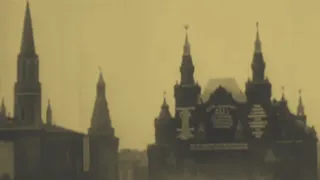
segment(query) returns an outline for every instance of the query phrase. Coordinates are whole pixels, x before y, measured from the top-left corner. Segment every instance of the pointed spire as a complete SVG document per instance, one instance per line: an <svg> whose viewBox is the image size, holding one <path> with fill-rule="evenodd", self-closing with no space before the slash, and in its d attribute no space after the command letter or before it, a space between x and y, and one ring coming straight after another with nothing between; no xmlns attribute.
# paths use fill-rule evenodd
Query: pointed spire
<svg viewBox="0 0 320 180"><path fill-rule="evenodd" d="M184 50L183 55L186 56L190 56L191 54L190 49L190 45L188 37L188 33L189 25L185 25L184 27L186 32L185 39Z"/></svg>
<svg viewBox="0 0 320 180"><path fill-rule="evenodd" d="M261 53L261 43L259 31L259 22L256 22L256 33L255 48L255 53Z"/></svg>
<svg viewBox="0 0 320 180"><path fill-rule="evenodd" d="M31 57L36 55L34 37L32 23L29 1L27 1L26 5L24 21L22 37L21 43L20 54L26 56L31 56Z"/></svg>
<svg viewBox="0 0 320 180"><path fill-rule="evenodd" d="M105 96L105 83L102 72L100 65L99 67L99 79L98 79L96 91L97 91L97 96Z"/></svg>
<svg viewBox="0 0 320 180"><path fill-rule="evenodd" d="M99 68L100 72L96 90L96 98L94 106L93 113L91 119L91 126L89 129L89 133L102 133L109 134L113 136L114 134L114 129L112 126L110 115L109 111L108 104L106 97L105 88L105 84L100 66Z"/></svg>
<svg viewBox="0 0 320 180"><path fill-rule="evenodd" d="M252 81L255 82L260 83L265 81L265 69L266 67L263 55L261 49L261 43L259 31L259 24L260 23L256 22L256 38L254 46L254 50L253 59L251 64L252 74Z"/></svg>
<svg viewBox="0 0 320 180"><path fill-rule="evenodd" d="M4 100L4 98L2 98L1 106L0 113L5 116L6 114L6 108Z"/></svg>
<svg viewBox="0 0 320 180"><path fill-rule="evenodd" d="M52 117L52 110L51 106L50 99L48 99L47 107L46 116L46 121L48 125L52 125L53 124Z"/></svg>
<svg viewBox="0 0 320 180"><path fill-rule="evenodd" d="M99 77L98 84L101 85L105 85L105 84L103 76L101 67L99 65Z"/></svg>
<svg viewBox="0 0 320 180"><path fill-rule="evenodd" d="M299 90L299 101L297 109L297 115L300 116L305 116L304 107L302 100L301 92L303 91Z"/></svg>

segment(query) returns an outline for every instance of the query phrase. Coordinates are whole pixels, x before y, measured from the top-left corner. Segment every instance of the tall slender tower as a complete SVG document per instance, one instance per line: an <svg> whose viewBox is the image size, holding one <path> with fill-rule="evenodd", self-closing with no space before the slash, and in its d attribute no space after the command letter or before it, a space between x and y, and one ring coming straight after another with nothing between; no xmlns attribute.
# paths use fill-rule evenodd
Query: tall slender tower
<svg viewBox="0 0 320 180"><path fill-rule="evenodd" d="M17 69L17 80L15 84L14 91L14 109L15 119L17 124L25 126L38 126L42 124L41 115L41 84L39 81L39 64L38 55L36 54L34 38L33 33L32 22L29 3L27 1L24 20L24 22L20 52L18 56Z"/></svg>
<svg viewBox="0 0 320 180"><path fill-rule="evenodd" d="M194 109L198 102L201 90L200 86L195 82L194 77L194 72L195 68L192 59L189 40L188 38L188 34L187 29L188 31L189 26L185 26L186 31L185 42L184 44L182 60L180 68L181 78L180 83L177 83L174 88L174 92L176 108L176 117L180 117L180 113L182 109L187 109L191 110Z"/></svg>
<svg viewBox="0 0 320 180"><path fill-rule="evenodd" d="M102 73L100 72L99 78L96 89L97 90L96 99L92 116L91 122L91 126L89 130L90 164L89 170L93 180L118 180L118 152L119 140L114 134L114 128L112 127L110 115L108 105L106 98L105 88L105 84Z"/></svg>
<svg viewBox="0 0 320 180"><path fill-rule="evenodd" d="M262 104L271 102L271 84L267 78L265 76L265 70L266 66L263 55L261 45L261 43L259 31L259 26L258 21L256 24L257 28L256 35L255 46L252 63L251 62L252 76L252 80L248 80L246 84L246 95L249 103L257 103Z"/></svg>

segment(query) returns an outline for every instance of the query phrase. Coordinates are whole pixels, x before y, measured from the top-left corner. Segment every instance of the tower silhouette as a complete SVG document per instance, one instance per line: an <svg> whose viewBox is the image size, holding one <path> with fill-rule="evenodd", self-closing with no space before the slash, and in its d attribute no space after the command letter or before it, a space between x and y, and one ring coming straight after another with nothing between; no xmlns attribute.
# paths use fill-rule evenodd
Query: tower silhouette
<svg viewBox="0 0 320 180"><path fill-rule="evenodd" d="M106 98L105 88L105 84L103 76L101 70L100 71L99 78L97 83L96 90L96 99L92 116L91 121L91 125L88 133L89 137L90 155L90 165L89 170L93 180L118 180L118 152L119 140L114 134L114 128L112 127L110 115L108 105Z"/></svg>
<svg viewBox="0 0 320 180"><path fill-rule="evenodd" d="M271 86L272 86L268 79L265 76L265 70L266 66L263 55L262 50L260 37L259 26L258 21L256 24L257 31L256 29L256 37L254 49L253 59L251 64L252 74L252 80L248 80L246 84L246 92L247 99L249 103L270 103L271 101Z"/></svg>
<svg viewBox="0 0 320 180"><path fill-rule="evenodd" d="M38 55L36 54L32 23L31 14L28 0L27 2L25 12L24 22L23 29L20 52L18 56L17 71L17 78L14 89L14 117L17 124L27 126L37 126L42 125L41 114L41 84L39 81L39 64Z"/></svg>

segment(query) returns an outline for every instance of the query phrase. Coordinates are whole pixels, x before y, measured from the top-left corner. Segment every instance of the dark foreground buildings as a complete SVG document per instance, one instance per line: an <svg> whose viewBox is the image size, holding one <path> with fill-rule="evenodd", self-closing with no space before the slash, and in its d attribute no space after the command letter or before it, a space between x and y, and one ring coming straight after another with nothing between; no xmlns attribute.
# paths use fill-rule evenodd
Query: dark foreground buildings
<svg viewBox="0 0 320 180"><path fill-rule="evenodd" d="M175 106L175 114L172 118L165 98L159 116L155 120L155 143L148 147L149 175L149 180L188 179L219 179L254 180L258 179L301 180L317 180L317 139L315 129L307 126L307 120L301 98L297 110L297 114L293 114L288 107L284 93L280 100L271 99L272 84L264 74L266 66L261 49L261 43L257 27L255 46L251 68L253 77L246 82L245 94L243 94L232 79L218 79L209 81L207 89L201 95L201 88L194 80L194 67L190 51L190 45L186 34L182 62L180 67L181 81L174 86Z"/></svg>
<svg viewBox="0 0 320 180"><path fill-rule="evenodd" d="M105 94L105 84L101 72L97 85L97 95L88 135L60 127L53 123L51 106L49 101L46 116L46 123L43 122L41 116L41 83L39 80L39 60L36 52L29 3L27 3L24 22L20 52L18 56L17 67L17 80L14 87L14 116L7 115L5 106L3 101L0 110L0 134L1 148L6 154L1 154L0 166L11 172L0 172L0 174L7 173L4 177L19 180L77 180L81 179L86 180L118 180L118 148L119 140L114 134L114 130L112 126Z"/></svg>

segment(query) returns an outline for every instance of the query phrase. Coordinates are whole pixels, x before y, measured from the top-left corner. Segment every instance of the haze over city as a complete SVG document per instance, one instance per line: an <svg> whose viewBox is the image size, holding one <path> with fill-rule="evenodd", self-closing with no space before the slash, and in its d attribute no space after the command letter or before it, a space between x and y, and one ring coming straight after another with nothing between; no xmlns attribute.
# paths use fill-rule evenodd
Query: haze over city
<svg viewBox="0 0 320 180"><path fill-rule="evenodd" d="M243 91L245 82L251 75L250 65L252 58L257 21L259 20L262 48L267 66L266 73L273 85L273 97L280 98L282 85L290 107L295 113L298 100L298 90L301 89L309 124L316 126L318 132L320 127L316 110L320 105L320 86L316 79L320 62L320 32L319 12L320 2L313 0L300 1L296 0L264 1L244 0L240 1L204 0L200 2L192 0L159 1L141 0L130 1L126 0L57 0L53 1L30 0L37 52L39 56L42 87L43 115L44 120L46 101L50 98L53 111L53 120L57 124L80 131L86 132L89 125L96 93L96 84L100 66L106 82L107 96L113 125L120 140L120 148L145 148L147 144L154 141L154 119L159 113L163 97L163 91L167 91L167 100L172 111L174 107L173 88L176 80L180 79L179 71L185 34L184 24L189 24L189 37L195 70L195 78L204 89L209 78L224 77L234 77ZM0 0L0 96L4 97L9 112L13 113L13 87L16 77L16 63L20 44L25 4L25 0Z"/></svg>

